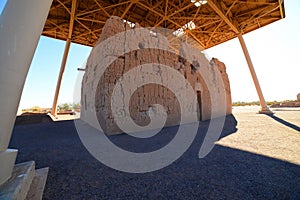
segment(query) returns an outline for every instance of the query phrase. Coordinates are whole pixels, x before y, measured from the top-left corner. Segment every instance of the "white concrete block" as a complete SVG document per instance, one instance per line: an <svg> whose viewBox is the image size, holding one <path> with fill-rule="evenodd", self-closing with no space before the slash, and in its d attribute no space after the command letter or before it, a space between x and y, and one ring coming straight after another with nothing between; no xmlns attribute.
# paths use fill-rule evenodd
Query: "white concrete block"
<svg viewBox="0 0 300 200"><path fill-rule="evenodd" d="M17 154L18 150L12 149L8 149L5 151L0 151L0 166L1 164L0 171L0 185L1 185L11 177L12 172L15 161Z"/></svg>
<svg viewBox="0 0 300 200"><path fill-rule="evenodd" d="M2 185L0 187L0 199L11 200L24 200L26 197L29 190L31 184L35 175L35 163L34 161L30 161L28 162L22 163L15 165L13 172L12 177Z"/></svg>

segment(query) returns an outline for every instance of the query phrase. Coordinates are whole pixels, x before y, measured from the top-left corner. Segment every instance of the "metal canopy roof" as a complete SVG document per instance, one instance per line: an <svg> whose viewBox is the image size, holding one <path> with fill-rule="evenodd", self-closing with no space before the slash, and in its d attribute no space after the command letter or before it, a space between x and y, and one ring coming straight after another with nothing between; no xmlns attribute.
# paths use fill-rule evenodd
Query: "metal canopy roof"
<svg viewBox="0 0 300 200"><path fill-rule="evenodd" d="M153 0L106 0L53 0L51 8L42 34L49 37L64 40L70 38L72 42L90 46L94 46L100 36L102 28L109 17L113 15L118 16L128 21L139 24L144 27L160 27L177 30L193 21L193 28L187 28L185 33L194 39L205 49L219 44L236 37L240 33L244 34L276 21L285 17L283 0L206 0L167 0L163 1Z"/></svg>

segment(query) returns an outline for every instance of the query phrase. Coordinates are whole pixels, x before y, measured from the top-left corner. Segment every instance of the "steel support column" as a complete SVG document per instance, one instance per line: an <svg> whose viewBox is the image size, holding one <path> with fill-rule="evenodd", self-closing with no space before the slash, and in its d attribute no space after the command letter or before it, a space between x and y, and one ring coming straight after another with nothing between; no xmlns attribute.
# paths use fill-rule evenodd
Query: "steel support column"
<svg viewBox="0 0 300 200"><path fill-rule="evenodd" d="M57 112L57 104L60 90L62 79L66 64L69 51L71 43L71 39L69 37L66 42L64 53L62 61L60 70L59 75L57 82L54 98L52 108L51 114L54 116L56 116Z"/></svg>
<svg viewBox="0 0 300 200"><path fill-rule="evenodd" d="M57 105L60 89L63 75L66 65L68 55L71 43L72 36L73 32L73 28L74 24L76 7L77 3L77 0L73 0L72 3L71 13L69 27L68 39L67 39L66 43L63 57L59 74L57 83L54 97L53 101L51 114L54 116L56 116L57 112Z"/></svg>
<svg viewBox="0 0 300 200"><path fill-rule="evenodd" d="M258 79L256 75L256 73L247 48L244 40L242 34L239 34L238 37L240 43L244 54L250 71L253 81L259 97L261 108L262 109L258 112L260 113L265 114L271 114L272 112L267 105L262 92Z"/></svg>

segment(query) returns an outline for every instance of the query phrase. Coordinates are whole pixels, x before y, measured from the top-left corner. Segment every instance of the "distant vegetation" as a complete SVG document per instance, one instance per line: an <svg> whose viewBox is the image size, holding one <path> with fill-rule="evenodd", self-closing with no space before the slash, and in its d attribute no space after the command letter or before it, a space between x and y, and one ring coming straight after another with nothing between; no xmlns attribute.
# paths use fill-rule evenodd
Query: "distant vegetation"
<svg viewBox="0 0 300 200"><path fill-rule="evenodd" d="M258 101L247 102L241 101L236 101L238 102L233 102L232 105L235 106L249 106L260 105L260 102ZM294 100L286 100L284 101L268 101L266 102L268 106L270 106L276 104L287 102L291 102Z"/></svg>
<svg viewBox="0 0 300 200"><path fill-rule="evenodd" d="M80 112L80 103L63 103L58 105L58 111L75 111ZM38 106L33 106L35 107L24 109L22 109L22 112L35 112L46 113L51 112L51 108L42 108ZM246 102L242 101L232 102L232 106L249 106L260 105L259 101ZM266 102L268 106L275 105L273 104L278 104L288 102L293 102L293 100L287 100L283 101L268 101Z"/></svg>
<svg viewBox="0 0 300 200"><path fill-rule="evenodd" d="M80 103L64 103L59 105L58 106L58 110L68 111L71 110L80 110Z"/></svg>
<svg viewBox="0 0 300 200"><path fill-rule="evenodd" d="M32 106L34 107L23 109L22 108L22 113L28 112L41 113L46 113L51 112L51 109L49 108L42 108L38 106Z"/></svg>
<svg viewBox="0 0 300 200"><path fill-rule="evenodd" d="M79 112L80 110L80 103L62 103L64 104L59 104L58 107L58 111L75 111ZM47 113L51 112L51 108L42 108L38 106L32 106L34 107L23 109L22 108L22 113L28 112L41 113Z"/></svg>

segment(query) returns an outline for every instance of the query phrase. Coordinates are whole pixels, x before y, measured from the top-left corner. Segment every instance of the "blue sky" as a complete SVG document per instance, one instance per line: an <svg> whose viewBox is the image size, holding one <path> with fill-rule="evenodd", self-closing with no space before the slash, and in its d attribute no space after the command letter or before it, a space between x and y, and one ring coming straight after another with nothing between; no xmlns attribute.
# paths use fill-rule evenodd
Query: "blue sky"
<svg viewBox="0 0 300 200"><path fill-rule="evenodd" d="M300 19L300 0L286 0L285 4L286 18L247 34L244 37L265 97L266 101L277 100L296 99L296 95L300 92L300 27L299 23ZM28 108L37 105L43 107L51 107L65 44L65 42L41 36L40 40L33 59L25 84L20 104L20 108ZM252 80L241 48L237 38L227 42L206 50L206 53L211 57L215 57L226 64L231 86L233 101L254 101L258 100L257 94ZM75 84L78 74L77 68L84 64L92 48L76 44L72 44L70 50L65 72L64 74L58 103L73 102L73 93Z"/></svg>
<svg viewBox="0 0 300 200"><path fill-rule="evenodd" d="M277 100L296 99L296 95L300 92L300 80L299 76L300 72L299 62L300 50L300 28L299 24L300 18L300 1L296 0L286 0L285 3L286 18L244 35L244 38L247 46L261 86L264 96L267 101ZM231 85L233 101L247 101L258 100L255 88L249 72L247 64L239 43L238 39L235 39L207 50L208 54L213 57L216 57L225 63L227 67L227 72L229 76Z"/></svg>

